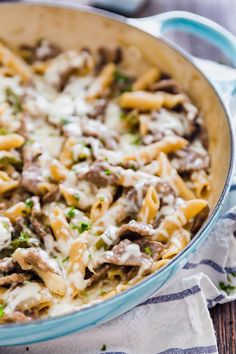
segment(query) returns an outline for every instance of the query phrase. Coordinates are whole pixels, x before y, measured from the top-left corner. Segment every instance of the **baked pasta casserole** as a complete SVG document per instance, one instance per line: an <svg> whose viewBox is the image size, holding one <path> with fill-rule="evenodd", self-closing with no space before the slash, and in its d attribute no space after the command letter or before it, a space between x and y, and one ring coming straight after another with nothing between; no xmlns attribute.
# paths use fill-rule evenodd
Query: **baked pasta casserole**
<svg viewBox="0 0 236 354"><path fill-rule="evenodd" d="M33 45L25 44L13 49L1 42L0 47L0 274L0 322L23 322L56 315L80 309L118 294L164 266L185 248L206 219L209 210L207 199L210 188L210 159L207 150L207 136L200 113L178 82L143 59L141 53L135 48L101 48L94 50L87 48L64 51L44 38Z"/></svg>

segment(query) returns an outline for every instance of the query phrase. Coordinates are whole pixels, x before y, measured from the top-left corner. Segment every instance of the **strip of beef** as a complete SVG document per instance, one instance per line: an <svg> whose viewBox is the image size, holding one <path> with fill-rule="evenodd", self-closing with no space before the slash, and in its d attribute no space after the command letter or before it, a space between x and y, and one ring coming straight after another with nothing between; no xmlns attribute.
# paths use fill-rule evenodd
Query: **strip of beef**
<svg viewBox="0 0 236 354"><path fill-rule="evenodd" d="M42 225L36 218L32 218L31 221L32 230L38 235L41 240L44 240L47 234Z"/></svg>
<svg viewBox="0 0 236 354"><path fill-rule="evenodd" d="M85 119L82 124L82 129L85 136L97 138L101 140L103 142L107 149L114 150L118 148L119 136L120 135L116 132L111 130L99 121L90 119Z"/></svg>
<svg viewBox="0 0 236 354"><path fill-rule="evenodd" d="M60 191L59 187L55 185L55 187L53 186L54 188L43 196L42 200L44 204L48 203L55 202L59 200L61 195L60 192Z"/></svg>
<svg viewBox="0 0 236 354"><path fill-rule="evenodd" d="M36 143L33 144L26 144L23 148L23 155L24 165L22 175L21 186L26 190L36 195L40 195L41 193L37 185L43 181L42 169L40 161L40 157L42 156L42 148Z"/></svg>
<svg viewBox="0 0 236 354"><path fill-rule="evenodd" d="M24 44L20 46L21 51L22 50L24 58L28 63L32 64L37 61L45 61L49 59L51 59L57 56L61 51L59 47L54 44L50 43L47 39L39 39L34 46L26 45Z"/></svg>
<svg viewBox="0 0 236 354"><path fill-rule="evenodd" d="M187 173L195 171L205 170L209 168L210 166L210 158L206 151L202 149L196 149L192 146L188 146L188 147L182 150L180 150L175 153L175 157L171 161L173 166L177 169L179 173Z"/></svg>
<svg viewBox="0 0 236 354"><path fill-rule="evenodd" d="M80 174L78 171L77 176L77 177L84 180L88 181L94 184L99 187L105 187L109 185L113 185L117 183L118 179L118 177L113 173L111 173L110 166L108 163L104 162L95 162L90 167L88 172Z"/></svg>
<svg viewBox="0 0 236 354"><path fill-rule="evenodd" d="M182 93L183 91L179 83L173 79L164 79L157 82L156 82L150 86L150 90L153 91L163 91L174 94Z"/></svg>
<svg viewBox="0 0 236 354"><path fill-rule="evenodd" d="M156 261L160 259L162 251L163 251L165 247L161 242L148 240L144 238L143 238L135 241L135 242L139 244L141 251L144 252L152 257L154 261Z"/></svg>
<svg viewBox="0 0 236 354"><path fill-rule="evenodd" d="M108 48L104 47L99 47L97 51L96 70L96 72L99 72L106 64L110 62L115 62L113 63L118 64L122 61L123 55L122 50L120 47L116 47L116 48L112 50Z"/></svg>
<svg viewBox="0 0 236 354"><path fill-rule="evenodd" d="M17 262L12 258L10 257L6 257L0 260L0 273L8 273L14 271L18 268L17 266Z"/></svg>
<svg viewBox="0 0 236 354"><path fill-rule="evenodd" d="M133 240L142 237L152 237L154 234L155 233L153 228L152 226L142 222L136 222L135 220L131 220L128 224L125 224L120 227L117 232L117 237L120 238L124 239L125 238L131 239Z"/></svg>
<svg viewBox="0 0 236 354"><path fill-rule="evenodd" d="M31 214L30 223L32 229L36 234L43 241L46 236L46 232L43 227L42 225L43 223L42 217L43 217L40 204L39 197L35 196L34 196L30 199L33 201L33 205Z"/></svg>
<svg viewBox="0 0 236 354"><path fill-rule="evenodd" d="M153 261L151 257L141 251L139 245L132 242L126 239L121 241L118 245L114 246L112 250L108 251L104 254L104 258L105 262L106 262L122 266L123 265L127 266L140 267L140 275L148 274L152 271L153 265Z"/></svg>
<svg viewBox="0 0 236 354"><path fill-rule="evenodd" d="M87 285L87 287L89 287L93 285L99 281L105 278L109 269L111 268L111 265L109 264L104 264L99 267L94 274L92 274L88 280Z"/></svg>
<svg viewBox="0 0 236 354"><path fill-rule="evenodd" d="M23 313L19 311L13 311L15 312L8 313L4 315L5 316L1 318L1 321L8 322L26 322L31 321L32 319L31 317L27 316Z"/></svg>
<svg viewBox="0 0 236 354"><path fill-rule="evenodd" d="M48 257L47 253L41 249L32 247L27 249L23 249L19 248L14 252L13 257L20 265L22 269L27 270L36 268L44 272L49 272L53 273L60 274L60 272L59 267L58 267L56 262Z"/></svg>
<svg viewBox="0 0 236 354"><path fill-rule="evenodd" d="M194 218L192 222L191 227L190 229L192 234L196 234L203 224L207 218L209 214L210 210L208 206L207 206Z"/></svg>
<svg viewBox="0 0 236 354"><path fill-rule="evenodd" d="M39 248L35 248L31 247L32 248L25 249L19 248L13 253L12 257L19 263L20 267L24 270L33 270L44 282L46 286L51 292L64 297L66 290L65 282L61 272L57 263L52 259L48 255L45 251Z"/></svg>
<svg viewBox="0 0 236 354"><path fill-rule="evenodd" d="M2 277L0 277L0 286L7 286L11 285L24 283L24 281L29 279L30 276L26 274L18 273L13 273L13 274Z"/></svg>
<svg viewBox="0 0 236 354"><path fill-rule="evenodd" d="M73 73L78 72L82 73L86 72L93 67L91 54L86 51L81 51L81 52L73 50L69 50L62 53L55 58L51 60L49 65L44 76L46 81L59 91L60 91L64 88L70 77Z"/></svg>
<svg viewBox="0 0 236 354"><path fill-rule="evenodd" d="M89 118L95 119L102 122L104 121L104 117L108 101L102 98L98 100L95 101L92 112L87 114Z"/></svg>

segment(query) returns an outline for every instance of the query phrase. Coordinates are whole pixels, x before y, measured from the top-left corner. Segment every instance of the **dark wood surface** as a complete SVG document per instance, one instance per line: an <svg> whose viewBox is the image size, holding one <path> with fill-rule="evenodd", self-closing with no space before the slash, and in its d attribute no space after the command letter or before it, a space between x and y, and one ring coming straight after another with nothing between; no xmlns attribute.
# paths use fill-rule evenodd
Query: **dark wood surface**
<svg viewBox="0 0 236 354"><path fill-rule="evenodd" d="M236 35L236 0L149 0L145 6L141 9L137 15L138 17L147 16L167 11L178 10L190 11L212 19L225 27ZM232 302L224 305L218 305L210 311L216 331L219 351L220 354L236 354L236 302ZM171 38L191 53L202 58L205 58L228 63L227 59L217 50L209 44L195 38L187 36L183 36L171 34Z"/></svg>

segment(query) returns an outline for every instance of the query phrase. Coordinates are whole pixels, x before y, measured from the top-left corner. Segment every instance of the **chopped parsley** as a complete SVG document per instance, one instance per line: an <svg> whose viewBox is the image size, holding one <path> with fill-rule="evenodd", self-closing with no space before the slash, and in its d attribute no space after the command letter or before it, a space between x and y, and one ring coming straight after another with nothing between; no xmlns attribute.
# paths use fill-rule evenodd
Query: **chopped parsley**
<svg viewBox="0 0 236 354"><path fill-rule="evenodd" d="M219 284L219 288L224 291L227 295L229 295L236 290L236 287L229 284L225 284L224 282L220 282Z"/></svg>
<svg viewBox="0 0 236 354"><path fill-rule="evenodd" d="M90 260L92 259L92 255L90 253L88 256L89 261Z"/></svg>
<svg viewBox="0 0 236 354"><path fill-rule="evenodd" d="M25 200L25 204L28 208L32 209L34 205L34 203L32 199L30 198L29 198Z"/></svg>
<svg viewBox="0 0 236 354"><path fill-rule="evenodd" d="M104 296L106 293L107 292L101 289L100 294L100 296Z"/></svg>
<svg viewBox="0 0 236 354"><path fill-rule="evenodd" d="M68 261L69 260L69 256L65 258L61 261L64 263Z"/></svg>
<svg viewBox="0 0 236 354"><path fill-rule="evenodd" d="M105 172L104 173L107 175L111 175L111 170L107 169L103 171Z"/></svg>
<svg viewBox="0 0 236 354"><path fill-rule="evenodd" d="M73 206L68 210L67 214L66 212L67 217L71 218L71 219L75 217L75 212L76 208Z"/></svg>
<svg viewBox="0 0 236 354"><path fill-rule="evenodd" d="M75 193L74 196L77 201L81 200L80 199L80 197L79 193Z"/></svg>
<svg viewBox="0 0 236 354"><path fill-rule="evenodd" d="M101 348L101 351L106 351L107 347L104 343Z"/></svg>
<svg viewBox="0 0 236 354"><path fill-rule="evenodd" d="M77 224L70 224L71 229L76 230L81 234L86 231L90 230L92 226L91 227L91 223L82 221L80 222L76 225Z"/></svg>
<svg viewBox="0 0 236 354"><path fill-rule="evenodd" d="M114 74L114 78L116 82L121 84L125 84L129 83L130 80L128 76L120 71L118 70L116 70Z"/></svg>
<svg viewBox="0 0 236 354"><path fill-rule="evenodd" d="M0 135L4 135L8 134L8 132L5 128L1 127L0 130Z"/></svg>
<svg viewBox="0 0 236 354"><path fill-rule="evenodd" d="M30 237L30 235L26 232L22 231L21 233L20 231L20 236L18 237L19 241L27 241Z"/></svg>
<svg viewBox="0 0 236 354"><path fill-rule="evenodd" d="M152 257L153 255L153 253L150 247L145 247L144 250L144 252L148 255Z"/></svg>
<svg viewBox="0 0 236 354"><path fill-rule="evenodd" d="M70 120L66 118L61 118L60 122L63 126L64 125L70 124Z"/></svg>
<svg viewBox="0 0 236 354"><path fill-rule="evenodd" d="M100 196L99 199L99 201L103 202L105 200L104 196Z"/></svg>
<svg viewBox="0 0 236 354"><path fill-rule="evenodd" d="M32 242L31 241L30 236L27 232L23 231L21 231L19 236L16 238L12 240L11 244L11 248L14 250L20 247L25 248L30 247Z"/></svg>
<svg viewBox="0 0 236 354"><path fill-rule="evenodd" d="M0 305L0 318L4 317L5 313L4 308L5 310L5 305L1 304Z"/></svg>
<svg viewBox="0 0 236 354"><path fill-rule="evenodd" d="M120 119L123 120L126 118L126 114L123 110L120 114Z"/></svg>
<svg viewBox="0 0 236 354"><path fill-rule="evenodd" d="M133 164L131 164L130 166L129 164L129 169L132 169L133 171L137 171L137 167Z"/></svg>
<svg viewBox="0 0 236 354"><path fill-rule="evenodd" d="M140 136L135 136L135 137L131 143L133 145L140 145L142 141Z"/></svg>
<svg viewBox="0 0 236 354"><path fill-rule="evenodd" d="M9 230L10 226L10 224L8 222L4 221L2 221L2 223L3 227L7 230Z"/></svg>
<svg viewBox="0 0 236 354"><path fill-rule="evenodd" d="M14 92L13 91L10 87L7 87L5 90L6 98L7 102L11 104L13 106L15 114L23 111L20 97Z"/></svg>

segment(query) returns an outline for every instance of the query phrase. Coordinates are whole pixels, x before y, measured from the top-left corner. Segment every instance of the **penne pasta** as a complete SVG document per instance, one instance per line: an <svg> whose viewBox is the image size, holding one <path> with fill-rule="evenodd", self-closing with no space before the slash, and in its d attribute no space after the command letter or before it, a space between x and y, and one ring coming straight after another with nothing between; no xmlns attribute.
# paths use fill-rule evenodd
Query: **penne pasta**
<svg viewBox="0 0 236 354"><path fill-rule="evenodd" d="M159 163L160 165L159 176L168 181L175 192L176 194L186 200L194 199L195 197L194 193L188 187L184 181L179 175L174 167L173 167L165 154L161 152L158 158Z"/></svg>
<svg viewBox="0 0 236 354"><path fill-rule="evenodd" d="M67 221L62 209L57 206L56 206L53 211L52 215L49 216L49 222L52 229L54 235L57 241L58 246L60 250L63 254L67 254L69 245L68 241L69 241L73 238L72 233L72 231Z"/></svg>
<svg viewBox="0 0 236 354"><path fill-rule="evenodd" d="M87 94L87 99L94 99L103 95L104 91L105 90L110 86L113 80L114 75L116 67L115 66L113 63L108 63L101 72L100 74L94 82L89 88Z"/></svg>
<svg viewBox="0 0 236 354"><path fill-rule="evenodd" d="M106 188L103 188L99 190L95 198L95 200L91 208L90 215L91 220L94 221L95 221L101 217L106 213L109 208L111 203L112 203L114 191L114 188L110 187Z"/></svg>
<svg viewBox="0 0 236 354"><path fill-rule="evenodd" d="M0 150L9 150L17 148L19 148L24 144L25 140L21 135L17 134L9 134L7 135L1 135L0 138Z"/></svg>
<svg viewBox="0 0 236 354"><path fill-rule="evenodd" d="M135 47L115 48L86 48L65 50L43 38L34 43L26 44L13 52L0 43L0 200L1 219L0 224L0 248L2 255L0 262L0 323L28 321L62 314L100 302L124 291L167 264L187 246L203 223L209 210L207 199L211 188L211 165L209 153L203 145L203 138L206 134L204 122L197 107L172 78L165 79L167 74L145 61L140 52Z"/></svg>
<svg viewBox="0 0 236 354"><path fill-rule="evenodd" d="M176 105L184 103L186 100L186 96L182 94L178 94L174 95L164 92L151 93L144 91L137 91L133 92L127 92L123 93L120 97L120 106L125 109L137 109L141 111L159 110L162 106L170 109L176 106Z"/></svg>
<svg viewBox="0 0 236 354"><path fill-rule="evenodd" d="M137 91L144 90L149 87L149 86L160 78L160 71L155 67L153 67L149 69L135 81L132 87L133 91Z"/></svg>
<svg viewBox="0 0 236 354"><path fill-rule="evenodd" d="M138 215L138 221L140 221L144 222L148 224L152 224L155 219L156 216L160 206L160 201L157 193L154 187L155 186L150 186L148 189L147 193L143 200L141 209Z"/></svg>
<svg viewBox="0 0 236 354"><path fill-rule="evenodd" d="M14 189L18 187L19 181L14 180L10 178L6 172L2 171L0 171L0 195L13 190Z"/></svg>
<svg viewBox="0 0 236 354"><path fill-rule="evenodd" d="M76 144L76 139L73 137L69 137L65 142L62 148L62 150L60 154L60 158L59 159L61 164L68 168L73 164L73 158L72 149Z"/></svg>
<svg viewBox="0 0 236 354"><path fill-rule="evenodd" d="M27 82L28 81L32 78L32 74L30 68L20 57L15 54L8 48L2 43L0 41L0 61L2 65L8 68L13 70L16 74L20 76L23 82Z"/></svg>
<svg viewBox="0 0 236 354"><path fill-rule="evenodd" d="M196 171L191 174L192 187L195 192L197 197L200 198L206 198L208 195L211 189L209 178L206 173L206 172L202 170L203 171Z"/></svg>
<svg viewBox="0 0 236 354"><path fill-rule="evenodd" d="M157 229L154 237L153 238L158 241L164 241L164 242L168 241L171 236L176 230L180 229L188 223L191 219L197 215L207 206L207 202L205 200L199 199L194 199L186 202L175 211L172 215L165 217Z"/></svg>
<svg viewBox="0 0 236 354"><path fill-rule="evenodd" d="M123 158L124 161L132 160L136 160L143 164L145 164L149 163L158 157L161 151L162 152L167 153L165 154L171 153L177 150L182 149L186 147L188 143L185 139L177 137L167 137L165 138L159 142L154 143L150 145L140 148L140 150L136 153L129 155L125 155Z"/></svg>

